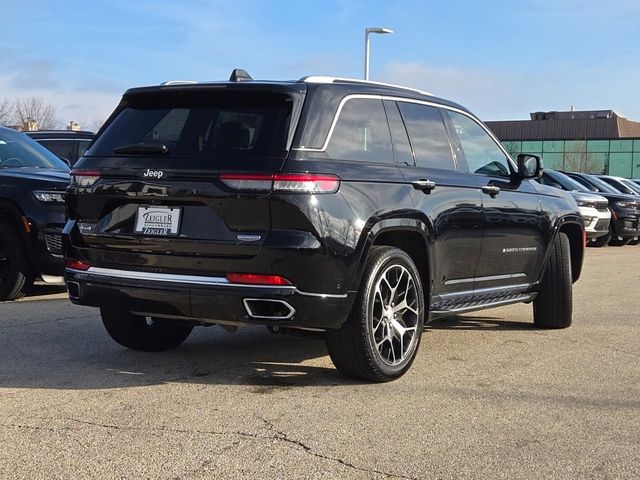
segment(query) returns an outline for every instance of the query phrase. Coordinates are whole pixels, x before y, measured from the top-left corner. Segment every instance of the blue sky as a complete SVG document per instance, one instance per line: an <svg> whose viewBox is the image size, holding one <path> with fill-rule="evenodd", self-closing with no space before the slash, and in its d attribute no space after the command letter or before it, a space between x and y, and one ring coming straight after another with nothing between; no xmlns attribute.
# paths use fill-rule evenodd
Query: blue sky
<svg viewBox="0 0 640 480"><path fill-rule="evenodd" d="M61 121L77 120L86 125L109 115L126 87L158 83L168 79L225 80L234 67L242 67L259 79L295 79L311 73L362 78L364 26L382 26L394 29L396 34L372 37L371 79L409 85L461 102L485 119L527 118L530 111L545 110L612 108L629 117L640 121L640 0L587 1L570 0L492 1L404 1L326 0L322 1L194 0L189 1L127 0L74 2L53 0L2 0L0 38L0 98L37 95L56 105Z"/></svg>

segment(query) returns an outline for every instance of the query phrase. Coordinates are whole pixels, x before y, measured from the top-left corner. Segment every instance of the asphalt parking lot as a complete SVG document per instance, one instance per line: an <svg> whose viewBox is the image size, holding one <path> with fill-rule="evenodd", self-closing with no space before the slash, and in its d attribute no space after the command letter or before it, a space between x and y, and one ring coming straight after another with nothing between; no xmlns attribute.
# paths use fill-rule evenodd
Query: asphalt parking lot
<svg viewBox="0 0 640 480"><path fill-rule="evenodd" d="M368 385L344 379L333 369L322 340L272 335L263 328L247 327L232 335L218 328L196 329L184 346L167 354L130 352L110 341L94 309L72 306L58 289L42 286L32 298L0 305L0 475L5 478L262 478L640 478L640 282L639 247L589 249L583 277L575 287L574 327L559 332L533 329L530 306L505 307L438 322L426 329L418 358L407 376L390 384Z"/></svg>

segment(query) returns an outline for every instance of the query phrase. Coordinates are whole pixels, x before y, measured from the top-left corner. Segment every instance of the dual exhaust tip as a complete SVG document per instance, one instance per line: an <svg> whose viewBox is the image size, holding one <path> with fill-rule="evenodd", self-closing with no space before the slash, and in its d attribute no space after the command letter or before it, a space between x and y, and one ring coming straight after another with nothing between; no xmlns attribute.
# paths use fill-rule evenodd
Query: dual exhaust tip
<svg viewBox="0 0 640 480"><path fill-rule="evenodd" d="M283 300L275 299L244 298L243 303L246 311L250 318L265 320L289 320L295 315L296 311L289 303Z"/></svg>

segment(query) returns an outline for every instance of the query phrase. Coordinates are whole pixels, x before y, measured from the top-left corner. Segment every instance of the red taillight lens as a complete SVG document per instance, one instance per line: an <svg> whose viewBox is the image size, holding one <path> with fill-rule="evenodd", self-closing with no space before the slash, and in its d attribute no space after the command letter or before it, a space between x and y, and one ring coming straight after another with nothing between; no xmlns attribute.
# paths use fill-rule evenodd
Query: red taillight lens
<svg viewBox="0 0 640 480"><path fill-rule="evenodd" d="M283 173L273 175L273 190L281 192L320 193L334 193L338 190L340 183L340 179L337 175L319 174L313 174Z"/></svg>
<svg viewBox="0 0 640 480"><path fill-rule="evenodd" d="M91 266L90 262L74 259L66 259L65 266L70 269L83 271L87 271Z"/></svg>
<svg viewBox="0 0 640 480"><path fill-rule="evenodd" d="M70 185L73 186L87 187L93 185L100 177L100 171L89 170L73 169L70 173L71 178L70 181Z"/></svg>
<svg viewBox="0 0 640 480"><path fill-rule="evenodd" d="M219 179L229 187L238 190L266 191L300 193L333 193L337 192L340 184L340 179L337 175L304 173L279 173L277 174L234 173L220 175Z"/></svg>
<svg viewBox="0 0 640 480"><path fill-rule="evenodd" d="M257 285L291 286L292 284L289 280L283 277L276 275L249 274L241 273L230 273L225 276L231 283L235 283Z"/></svg>

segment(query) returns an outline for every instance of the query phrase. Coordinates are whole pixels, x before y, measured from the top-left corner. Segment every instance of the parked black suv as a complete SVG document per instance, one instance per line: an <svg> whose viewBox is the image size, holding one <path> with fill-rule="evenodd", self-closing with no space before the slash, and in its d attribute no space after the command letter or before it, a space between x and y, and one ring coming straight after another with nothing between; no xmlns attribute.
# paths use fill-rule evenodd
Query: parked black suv
<svg viewBox="0 0 640 480"><path fill-rule="evenodd" d="M94 133L87 131L59 130L41 130L39 131L30 131L25 133L59 157L67 161L72 166L76 163L78 159L84 155L94 137Z"/></svg>
<svg viewBox="0 0 640 480"><path fill-rule="evenodd" d="M566 328L571 322L571 285L580 275L585 243L583 223L574 200L567 193L529 180L541 173L539 157L520 155L517 168L497 140L477 118L461 106L414 90L360 81L314 77L288 82L252 81L234 71L231 82L170 84L130 89L73 172L67 203L69 219L64 231L67 285L73 303L99 307L108 333L120 344L138 350L165 350L184 342L194 325L245 323L324 331L332 362L346 375L380 382L401 376L414 360L425 321L458 313L517 302L534 302L534 324L548 328Z"/></svg>
<svg viewBox="0 0 640 480"><path fill-rule="evenodd" d="M614 246L623 246L631 242L640 238L640 203L636 196L624 194L614 188L596 176L584 173L568 172L564 173L584 186L591 191L603 196L609 200L609 206L612 212L611 229L611 237L608 244Z"/></svg>
<svg viewBox="0 0 640 480"><path fill-rule="evenodd" d="M61 232L65 224L65 211L64 202L65 190L69 182L69 168L64 162L27 136L14 130L0 127L0 301L14 299L22 295L30 286L38 275L62 276L64 271L62 252Z"/></svg>

